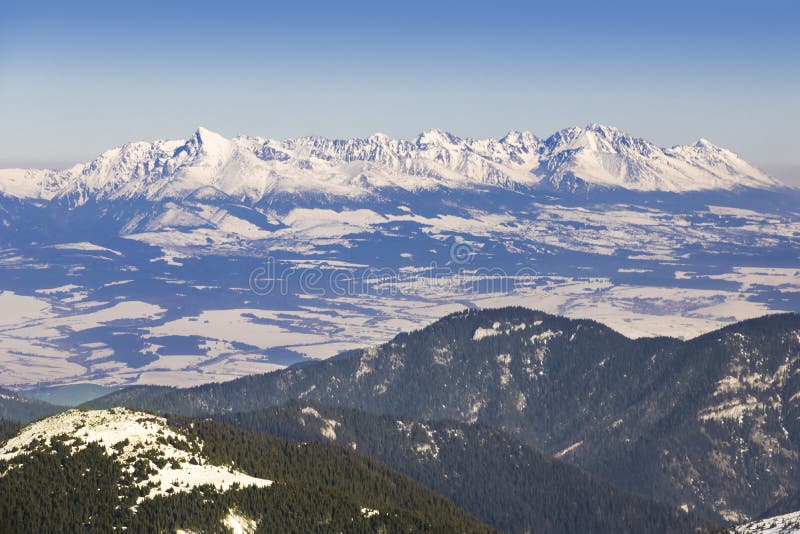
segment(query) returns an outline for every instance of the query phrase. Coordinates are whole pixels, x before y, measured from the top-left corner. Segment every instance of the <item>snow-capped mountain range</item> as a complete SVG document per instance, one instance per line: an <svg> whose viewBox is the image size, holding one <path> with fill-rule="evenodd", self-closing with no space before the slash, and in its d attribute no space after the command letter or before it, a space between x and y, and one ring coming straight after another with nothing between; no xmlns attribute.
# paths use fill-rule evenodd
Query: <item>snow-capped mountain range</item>
<svg viewBox="0 0 800 534"><path fill-rule="evenodd" d="M333 140L320 137L306 137L282 141L244 136L229 139L202 127L186 140L134 142L106 151L90 162L62 170L0 169L0 193L17 198L64 199L77 206L92 198L109 199L145 198L149 200L180 199L192 195L224 195L253 204L276 193L311 193L334 197L368 197L385 188L415 191L439 188L474 188L488 185L507 189L534 188L570 190L601 187L645 191L679 192L749 188L774 189L785 186L732 152L702 139L692 145L663 148L612 127L594 124L583 127L568 128L542 139L529 132L510 131L500 139L465 139L437 129L425 131L412 140L398 140L379 133L364 139Z"/></svg>
<svg viewBox="0 0 800 534"><path fill-rule="evenodd" d="M462 308L522 305L560 314L599 319L631 337L661 335L689 337L735 321L775 311L800 311L800 277L796 268L800 241L800 190L786 188L733 153L705 142L665 149L606 126L565 129L547 138L512 131L498 140L466 140L435 129L408 141L377 134L366 139L334 140L312 137L281 141L249 137L226 138L202 128L187 140L130 143L66 170L0 170L0 311L0 361L0 385L15 388L91 382L112 386L131 383L184 385L226 380L377 343ZM268 291L258 285L260 276L274 283Z"/></svg>

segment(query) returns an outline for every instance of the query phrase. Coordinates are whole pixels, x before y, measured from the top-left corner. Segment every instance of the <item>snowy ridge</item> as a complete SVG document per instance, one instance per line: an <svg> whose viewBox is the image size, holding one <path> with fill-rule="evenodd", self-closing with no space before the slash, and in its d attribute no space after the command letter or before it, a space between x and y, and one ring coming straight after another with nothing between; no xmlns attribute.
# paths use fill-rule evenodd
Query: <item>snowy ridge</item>
<svg viewBox="0 0 800 534"><path fill-rule="evenodd" d="M738 526L729 531L733 534L791 534L800 532L800 512L793 512L788 514L755 521Z"/></svg>
<svg viewBox="0 0 800 534"><path fill-rule="evenodd" d="M108 410L72 410L58 414L28 425L16 436L10 439L0 450L0 460L12 461L32 452L40 442L48 446L54 441L63 441L76 452L86 447L86 443L94 443L104 446L107 454L133 474L135 464L143 459L149 463L150 471L146 478L137 481L138 486L151 489L145 498L151 498L176 492L185 492L202 485L211 485L224 492L235 485L246 486L267 487L271 485L271 481L250 476L229 467L209 464L202 454L203 443L197 440L191 440L169 427L165 419L144 413L122 408ZM152 462L151 457L157 457L162 460L161 465Z"/></svg>
<svg viewBox="0 0 800 534"><path fill-rule="evenodd" d="M776 189L785 186L731 152L702 139L693 145L662 148L612 127L592 124L584 128L568 128L541 140L529 132L512 131L499 139L464 139L435 128L422 133L412 140L398 140L379 133L364 139L333 140L320 137L306 137L282 141L244 136L229 139L201 127L187 140L136 142L106 151L91 162L60 171L25 169L0 169L0 193L11 197L51 200L60 199L77 206L91 199L144 198L149 200L180 199L189 196L226 196L255 203L276 193L295 194L310 193L349 198L369 196L384 188L418 191L439 188L470 188L485 186L505 188L534 187L573 189L586 186L672 192L746 188Z"/></svg>
<svg viewBox="0 0 800 534"><path fill-rule="evenodd" d="M544 141L544 154L549 154L535 172L556 188L570 187L569 180L575 179L597 185L643 191L662 191L677 192L703 190L726 190L744 187L769 189L779 187L780 183L756 168L731 151L716 146L702 138L692 145L661 148L646 140L633 137L613 127L593 124L583 128L572 128L560 131Z"/></svg>

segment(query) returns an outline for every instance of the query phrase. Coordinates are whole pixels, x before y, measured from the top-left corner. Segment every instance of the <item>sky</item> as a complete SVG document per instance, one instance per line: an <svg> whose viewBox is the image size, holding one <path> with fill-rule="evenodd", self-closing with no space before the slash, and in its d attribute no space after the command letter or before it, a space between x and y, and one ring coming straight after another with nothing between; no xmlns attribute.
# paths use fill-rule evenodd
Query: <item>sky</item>
<svg viewBox="0 0 800 534"><path fill-rule="evenodd" d="M0 167L61 167L90 159L103 150L134 140L189 137L199 125L229 136L244 134L283 138L314 134L332 137L365 137L377 131L406 139L434 126L464 137L499 137L512 128L545 136L561 128L595 122L613 125L663 146L692 143L701 136L733 150L789 182L800 184L800 154L797 131L800 111L800 1L672 1L470 2L466 1L340 2L153 2L4 0L0 5Z"/></svg>

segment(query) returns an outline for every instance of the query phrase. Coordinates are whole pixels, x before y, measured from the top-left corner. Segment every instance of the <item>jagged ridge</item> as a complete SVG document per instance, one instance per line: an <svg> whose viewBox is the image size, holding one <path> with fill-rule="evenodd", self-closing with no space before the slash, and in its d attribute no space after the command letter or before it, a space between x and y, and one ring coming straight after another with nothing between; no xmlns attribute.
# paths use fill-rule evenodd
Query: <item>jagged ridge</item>
<svg viewBox="0 0 800 534"><path fill-rule="evenodd" d="M320 193L335 197L365 197L387 187L415 191L437 188L470 188L488 186L505 188L532 187L573 190L594 187L676 192L746 188L775 189L783 185L733 153L701 139L693 145L662 148L612 127L592 124L582 128L566 128L542 140L529 132L512 131L498 140L461 138L437 129L427 130L412 140L398 140L379 133L364 139L337 140L317 137L277 140L242 136L229 139L201 127L187 140L135 142L104 152L94 160L62 171L23 169L0 169L0 193L18 198L59 199L78 206L91 199L144 198L151 200L183 198L207 187L234 198L256 202L274 193Z"/></svg>

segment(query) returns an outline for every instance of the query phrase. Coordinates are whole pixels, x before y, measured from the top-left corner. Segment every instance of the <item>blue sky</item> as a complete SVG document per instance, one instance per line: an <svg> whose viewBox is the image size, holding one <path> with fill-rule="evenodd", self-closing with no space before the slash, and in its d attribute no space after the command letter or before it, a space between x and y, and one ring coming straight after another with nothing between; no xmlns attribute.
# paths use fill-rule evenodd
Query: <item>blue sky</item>
<svg viewBox="0 0 800 534"><path fill-rule="evenodd" d="M701 136L737 151L747 158L788 175L800 169L796 130L800 120L800 8L793 2L682 1L660 2L346 2L43 2L11 2L0 5L0 166L58 166L89 159L99 151L131 140L188 137L199 124L227 135L243 133L280 138L311 134L339 137L365 136L377 131L408 138L429 127L438 127L466 137L500 136L509 129L528 129L541 136L563 127L596 122L611 124L664 145L692 142Z"/></svg>

